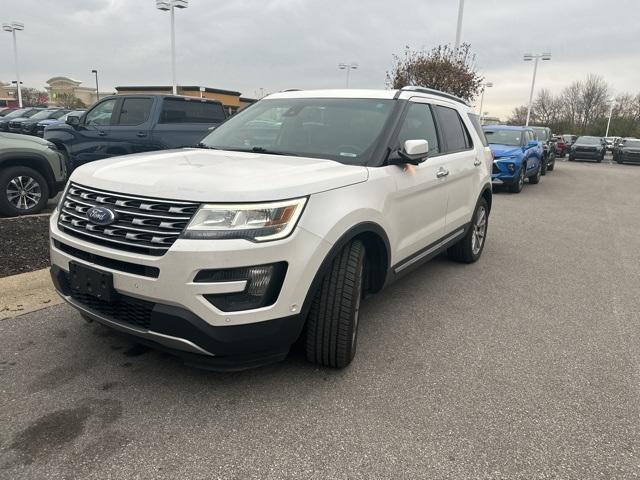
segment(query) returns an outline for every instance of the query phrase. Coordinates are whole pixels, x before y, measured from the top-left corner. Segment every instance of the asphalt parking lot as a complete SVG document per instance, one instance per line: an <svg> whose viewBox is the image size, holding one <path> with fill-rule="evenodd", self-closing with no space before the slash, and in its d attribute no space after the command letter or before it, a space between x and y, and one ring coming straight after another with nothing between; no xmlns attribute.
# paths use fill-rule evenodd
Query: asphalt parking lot
<svg viewBox="0 0 640 480"><path fill-rule="evenodd" d="M0 322L0 478L200 478L277 479L282 478L627 479L640 477L640 212L640 166L559 162L555 171L544 177L539 185L527 185L521 194L495 193L488 240L482 259L469 267L437 259L363 303L358 355L350 368L340 371L317 369L296 352L284 363L246 372L221 374L190 369L171 357L139 347L100 326L84 323L70 307L59 306Z"/></svg>

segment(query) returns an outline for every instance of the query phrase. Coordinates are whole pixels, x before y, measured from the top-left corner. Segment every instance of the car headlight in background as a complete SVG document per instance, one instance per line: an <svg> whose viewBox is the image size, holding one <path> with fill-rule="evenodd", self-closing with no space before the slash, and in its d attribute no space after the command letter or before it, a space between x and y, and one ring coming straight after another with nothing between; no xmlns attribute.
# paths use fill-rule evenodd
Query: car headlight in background
<svg viewBox="0 0 640 480"><path fill-rule="evenodd" d="M192 239L244 239L257 242L277 240L287 237L294 229L305 205L307 197L296 199L276 202L249 204L203 204L192 219L183 233L181 238Z"/></svg>

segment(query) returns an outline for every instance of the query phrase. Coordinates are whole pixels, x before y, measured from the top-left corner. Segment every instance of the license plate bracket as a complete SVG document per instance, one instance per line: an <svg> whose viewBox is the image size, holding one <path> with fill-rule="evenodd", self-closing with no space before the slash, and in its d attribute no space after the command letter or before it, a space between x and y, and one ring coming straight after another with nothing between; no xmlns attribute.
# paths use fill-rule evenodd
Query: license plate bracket
<svg viewBox="0 0 640 480"><path fill-rule="evenodd" d="M71 290L76 293L89 295L106 302L111 303L115 301L117 297L117 293L113 286L113 277L112 273L103 271L72 261L69 264L69 277Z"/></svg>

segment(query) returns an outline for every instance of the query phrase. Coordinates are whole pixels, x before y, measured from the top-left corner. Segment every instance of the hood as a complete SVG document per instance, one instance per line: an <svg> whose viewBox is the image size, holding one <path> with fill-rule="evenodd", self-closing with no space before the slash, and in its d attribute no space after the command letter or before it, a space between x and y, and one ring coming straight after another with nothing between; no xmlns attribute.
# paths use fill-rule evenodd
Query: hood
<svg viewBox="0 0 640 480"><path fill-rule="evenodd" d="M1 121L5 123L14 122L21 122L29 119L27 118L29 117L16 117L14 118L2 118L2 120L0 120Z"/></svg>
<svg viewBox="0 0 640 480"><path fill-rule="evenodd" d="M490 147L497 160L499 157L516 156L522 154L522 147L516 147L507 145L495 144L490 144Z"/></svg>
<svg viewBox="0 0 640 480"><path fill-rule="evenodd" d="M578 142L574 142L571 146L580 147L592 148L595 149L601 148L603 147L599 144L583 143Z"/></svg>
<svg viewBox="0 0 640 480"><path fill-rule="evenodd" d="M633 153L640 153L640 147L622 147L622 151L624 152Z"/></svg>
<svg viewBox="0 0 640 480"><path fill-rule="evenodd" d="M50 125L61 121L58 119L44 119L46 120L41 120L36 123L39 125Z"/></svg>
<svg viewBox="0 0 640 480"><path fill-rule="evenodd" d="M251 202L277 200L299 197L366 181L368 177L367 167L345 165L334 161L311 158L200 149L193 148L129 155L88 163L74 171L71 180L86 186L122 193L198 202Z"/></svg>
<svg viewBox="0 0 640 480"><path fill-rule="evenodd" d="M36 144L42 146L52 145L51 143L39 137L19 134L17 133L12 133L0 132L0 146L5 141L11 141L15 142Z"/></svg>

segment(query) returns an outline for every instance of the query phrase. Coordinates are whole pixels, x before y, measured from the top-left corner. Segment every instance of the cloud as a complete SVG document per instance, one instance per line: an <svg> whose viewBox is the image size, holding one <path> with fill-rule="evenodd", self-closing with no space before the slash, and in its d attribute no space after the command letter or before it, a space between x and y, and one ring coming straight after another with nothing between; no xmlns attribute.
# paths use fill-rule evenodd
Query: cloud
<svg viewBox="0 0 640 480"><path fill-rule="evenodd" d="M176 12L178 83L204 85L243 91L249 97L261 88L271 92L285 88L323 88L344 86L344 72L337 69L338 62L359 62L360 68L351 75L351 87L384 88L385 73L390 67L393 53L400 53L406 44L417 49L454 41L458 0L399 0L392 2L377 0L235 0L231 2L192 0L188 9ZM537 86L557 90L589 73L601 73L617 92L638 90L640 71L638 67L637 39L640 35L640 2L633 0L614 0L615 8L604 9L600 0L520 0L466 0L462 39L471 43L483 74L496 85L485 95L485 110L503 116L528 99L532 64L521 61L523 52L551 51L554 59L540 66ZM108 88L123 84L170 84L169 14L156 10L154 0L58 0L54 2L23 0L2 5L3 20L23 20L27 29L17 35L24 84L40 87L53 75L68 75L92 85L91 69L99 69L101 86ZM0 80L8 81L14 76L9 34L0 35Z"/></svg>

